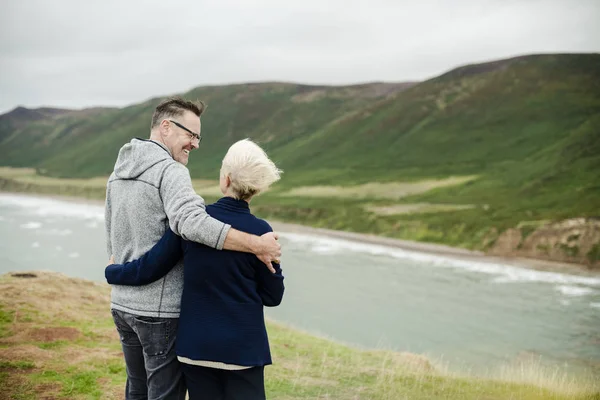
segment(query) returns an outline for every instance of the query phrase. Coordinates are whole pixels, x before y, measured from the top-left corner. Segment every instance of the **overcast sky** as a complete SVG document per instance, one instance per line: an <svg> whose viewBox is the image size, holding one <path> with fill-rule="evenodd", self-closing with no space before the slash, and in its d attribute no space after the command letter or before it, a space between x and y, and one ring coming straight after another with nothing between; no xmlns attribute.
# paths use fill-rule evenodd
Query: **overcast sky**
<svg viewBox="0 0 600 400"><path fill-rule="evenodd" d="M300 1L272 0L155 1L151 0L3 0L0 17L0 114L22 104L30 108L45 105L76 108L99 105L120 106L140 102L152 97L182 92L200 85L264 81L289 81L302 83L343 84L373 81L402 81L427 79L460 65L532 53L579 52L600 52L600 0L449 0L445 1L413 0L304 0Z"/></svg>

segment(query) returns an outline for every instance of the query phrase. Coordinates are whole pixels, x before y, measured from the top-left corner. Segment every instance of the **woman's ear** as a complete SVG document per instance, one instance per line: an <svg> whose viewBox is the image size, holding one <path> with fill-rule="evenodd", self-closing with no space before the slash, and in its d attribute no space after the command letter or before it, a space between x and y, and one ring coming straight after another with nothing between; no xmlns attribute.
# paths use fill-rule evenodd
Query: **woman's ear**
<svg viewBox="0 0 600 400"><path fill-rule="evenodd" d="M225 176L225 182L226 188L229 188L231 185L231 181L230 176L229 174Z"/></svg>

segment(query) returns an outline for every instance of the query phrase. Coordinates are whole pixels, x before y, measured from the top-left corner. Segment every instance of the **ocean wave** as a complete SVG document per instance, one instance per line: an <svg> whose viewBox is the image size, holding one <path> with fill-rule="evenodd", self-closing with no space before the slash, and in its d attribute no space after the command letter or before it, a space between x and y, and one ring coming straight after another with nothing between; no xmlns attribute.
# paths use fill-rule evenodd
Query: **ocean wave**
<svg viewBox="0 0 600 400"><path fill-rule="evenodd" d="M340 254L349 252L362 253L379 256L384 256L413 261L437 267L452 268L496 276L494 281L499 283L520 282L541 282L568 285L575 284L593 286L600 286L600 278L536 270L515 266L482 261L473 261L450 256L445 256L401 249L382 245L363 243L319 235L315 235L281 232L280 236L289 240L293 243L305 245L312 251L331 254Z"/></svg>
<svg viewBox="0 0 600 400"><path fill-rule="evenodd" d="M595 308L596 308L600 309L600 303L596 303L592 302L591 304L590 302L590 307Z"/></svg>
<svg viewBox="0 0 600 400"><path fill-rule="evenodd" d="M588 287L584 287L565 285L561 285L556 287L556 289L566 296L572 297L576 297L583 296L595 293L596 292L592 289Z"/></svg>
<svg viewBox="0 0 600 400"><path fill-rule="evenodd" d="M41 233L49 235L58 236L67 236L72 234L73 232L69 229L53 229L46 231L42 231Z"/></svg>
<svg viewBox="0 0 600 400"><path fill-rule="evenodd" d="M577 285L600 286L600 278L534 270L528 268L483 261L466 260L459 257L432 254L381 245L364 243L318 235L281 232L281 237L289 240L294 243L306 245L312 251L321 254L335 254L351 252L408 260L437 267L451 268L486 274L495 276L494 281L498 283L521 282L543 282L564 285ZM0 194L0 206L5 204L32 209L35 214L46 216L65 216L90 220L90 224L104 221L104 207L99 205L81 204L57 200L27 196ZM24 224L31 230L40 226Z"/></svg>
<svg viewBox="0 0 600 400"><path fill-rule="evenodd" d="M21 228L26 229L39 229L42 225L42 223L38 222L28 222L24 224L21 224L20 226Z"/></svg>
<svg viewBox="0 0 600 400"><path fill-rule="evenodd" d="M0 205L7 205L30 209L37 215L44 216L57 216L96 220L99 221L104 221L104 207L96 205L76 203L44 198L16 195L0 195Z"/></svg>

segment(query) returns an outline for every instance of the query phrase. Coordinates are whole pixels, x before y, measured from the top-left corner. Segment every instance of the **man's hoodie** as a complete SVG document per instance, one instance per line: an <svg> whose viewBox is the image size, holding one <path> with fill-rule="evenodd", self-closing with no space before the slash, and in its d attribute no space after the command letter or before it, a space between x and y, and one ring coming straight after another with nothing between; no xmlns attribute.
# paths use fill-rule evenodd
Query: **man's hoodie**
<svg viewBox="0 0 600 400"><path fill-rule="evenodd" d="M230 227L211 217L206 213L204 200L193 189L189 172L185 166L175 161L167 149L161 144L150 140L134 139L121 148L113 172L108 180L105 211L107 250L108 256L113 255L116 263L122 263L139 258L153 247L164 234L168 226L177 234L185 239L201 243L221 250ZM142 316L173 318L179 317L181 295L183 287L183 266L181 262L163 278L143 287L112 285L111 308Z"/></svg>

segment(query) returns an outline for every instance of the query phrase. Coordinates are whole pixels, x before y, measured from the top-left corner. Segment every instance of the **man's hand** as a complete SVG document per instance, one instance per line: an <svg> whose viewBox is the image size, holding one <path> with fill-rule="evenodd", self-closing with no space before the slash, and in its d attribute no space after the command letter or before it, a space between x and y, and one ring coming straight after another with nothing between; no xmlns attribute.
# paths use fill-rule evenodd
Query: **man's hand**
<svg viewBox="0 0 600 400"><path fill-rule="evenodd" d="M281 255L281 247L277 240L278 240L278 236L275 232L270 232L265 234L260 237L257 250L256 255L268 268L272 273L276 272L273 266L272 267L272 262L279 263Z"/></svg>

